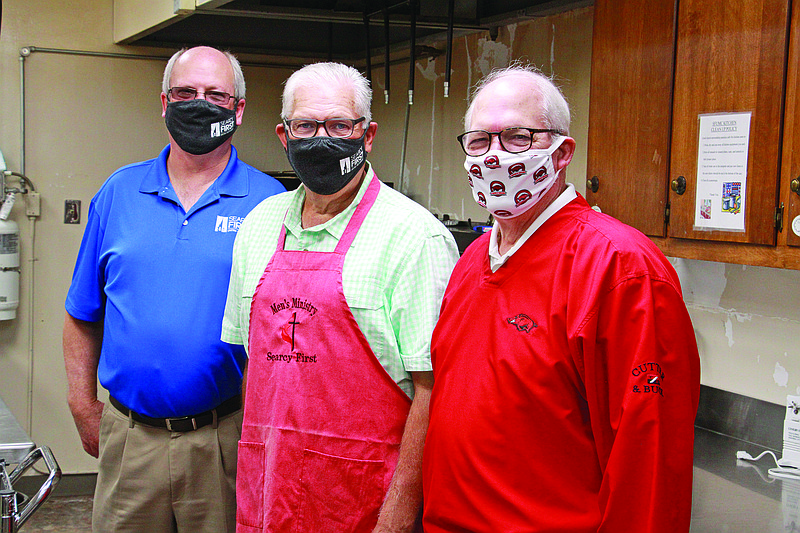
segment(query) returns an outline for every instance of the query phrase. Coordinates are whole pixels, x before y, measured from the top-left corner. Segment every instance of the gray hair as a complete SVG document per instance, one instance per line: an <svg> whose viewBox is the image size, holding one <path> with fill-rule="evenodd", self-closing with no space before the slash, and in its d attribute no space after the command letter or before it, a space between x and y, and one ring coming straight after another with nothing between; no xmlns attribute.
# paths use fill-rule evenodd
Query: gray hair
<svg viewBox="0 0 800 533"><path fill-rule="evenodd" d="M234 98L239 99L245 98L246 88L244 76L241 66L237 58L231 52L219 50L229 61L234 75ZM162 84L162 92L167 93L170 88L171 76L176 62L189 48L184 48L173 54L168 61L163 75Z"/></svg>
<svg viewBox="0 0 800 533"><path fill-rule="evenodd" d="M527 79L533 84L534 90L538 90L542 97L543 102L542 109L542 120L546 128L556 130L562 135L569 136L570 112L568 104L562 93L552 80L543 74L534 66L516 61L507 67L500 69L495 69L477 83L474 87L464 119L465 127L469 130L476 97L481 91L492 82L508 77L517 76Z"/></svg>
<svg viewBox="0 0 800 533"><path fill-rule="evenodd" d="M292 115L295 105L295 92L297 87L312 83L328 85L348 84L353 89L354 110L357 115L365 117L367 125L371 122L371 113L370 109L372 93L369 82L359 71L352 67L340 63L326 62L321 62L307 65L296 71L286 80L282 100L281 119L286 120Z"/></svg>

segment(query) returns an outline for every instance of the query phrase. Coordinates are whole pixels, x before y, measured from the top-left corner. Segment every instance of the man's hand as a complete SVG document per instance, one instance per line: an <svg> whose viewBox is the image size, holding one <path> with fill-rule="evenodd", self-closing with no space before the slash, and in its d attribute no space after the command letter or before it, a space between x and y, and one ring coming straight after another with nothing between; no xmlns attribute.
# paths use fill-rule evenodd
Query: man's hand
<svg viewBox="0 0 800 533"><path fill-rule="evenodd" d="M99 432L100 422L104 406L104 403L96 399L85 402L74 402L70 401L70 409L84 449L91 456L97 458L99 453Z"/></svg>
<svg viewBox="0 0 800 533"><path fill-rule="evenodd" d="M415 394L403 434L397 466L379 516L377 524L372 533L412 533L415 529L422 500L422 453L429 420L429 406L433 380L433 372L411 372L415 390Z"/></svg>

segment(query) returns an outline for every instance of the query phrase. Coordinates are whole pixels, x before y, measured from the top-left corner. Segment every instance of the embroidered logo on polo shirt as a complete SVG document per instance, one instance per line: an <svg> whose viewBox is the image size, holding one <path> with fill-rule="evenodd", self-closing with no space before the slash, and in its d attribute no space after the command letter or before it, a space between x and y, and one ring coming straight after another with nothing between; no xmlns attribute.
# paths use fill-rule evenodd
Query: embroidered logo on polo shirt
<svg viewBox="0 0 800 533"><path fill-rule="evenodd" d="M639 365L633 368L631 373L634 378L637 378L637 383L632 387L632 392L643 394L658 394L663 397L664 393L662 386L662 382L665 376L659 364L655 362L647 362Z"/></svg>
<svg viewBox="0 0 800 533"><path fill-rule="evenodd" d="M235 216L229 216L227 217L218 215L216 219L215 232L224 232L222 233L232 232L234 233L238 231L244 219L243 217Z"/></svg>
<svg viewBox="0 0 800 533"><path fill-rule="evenodd" d="M518 331L526 333L531 333L533 329L539 327L534 320L524 313L520 313L515 316L506 319L507 323L513 325Z"/></svg>

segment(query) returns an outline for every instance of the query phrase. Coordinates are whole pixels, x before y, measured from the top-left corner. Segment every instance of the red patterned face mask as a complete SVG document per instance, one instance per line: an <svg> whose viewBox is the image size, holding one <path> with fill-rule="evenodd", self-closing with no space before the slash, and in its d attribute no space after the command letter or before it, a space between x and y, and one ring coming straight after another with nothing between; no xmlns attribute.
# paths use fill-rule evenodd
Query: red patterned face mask
<svg viewBox="0 0 800 533"><path fill-rule="evenodd" d="M512 153L501 150L492 150L480 156L467 156L464 164L475 201L482 207L488 210L494 217L503 219L516 217L533 207L555 183L557 176L553 164L552 155L562 143L565 137L558 137L548 149L533 149L518 153Z"/></svg>

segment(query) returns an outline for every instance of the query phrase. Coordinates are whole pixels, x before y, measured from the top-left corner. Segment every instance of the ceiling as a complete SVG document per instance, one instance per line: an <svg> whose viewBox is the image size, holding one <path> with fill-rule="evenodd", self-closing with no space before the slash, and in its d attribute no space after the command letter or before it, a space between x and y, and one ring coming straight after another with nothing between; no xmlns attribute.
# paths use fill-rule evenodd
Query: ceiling
<svg viewBox="0 0 800 533"><path fill-rule="evenodd" d="M388 45L390 62L408 60L413 41L416 58L442 54L448 36L449 4L453 4L452 30L454 36L483 31L495 32L497 27L529 18L546 15L592 4L592 0L215 0L193 10L191 14L129 42L133 44L174 48L204 44L210 44L239 53L249 53L270 56L270 61L290 65L313 60L332 60L365 65L369 48L372 65L384 64ZM415 31L412 41L412 25Z"/></svg>

